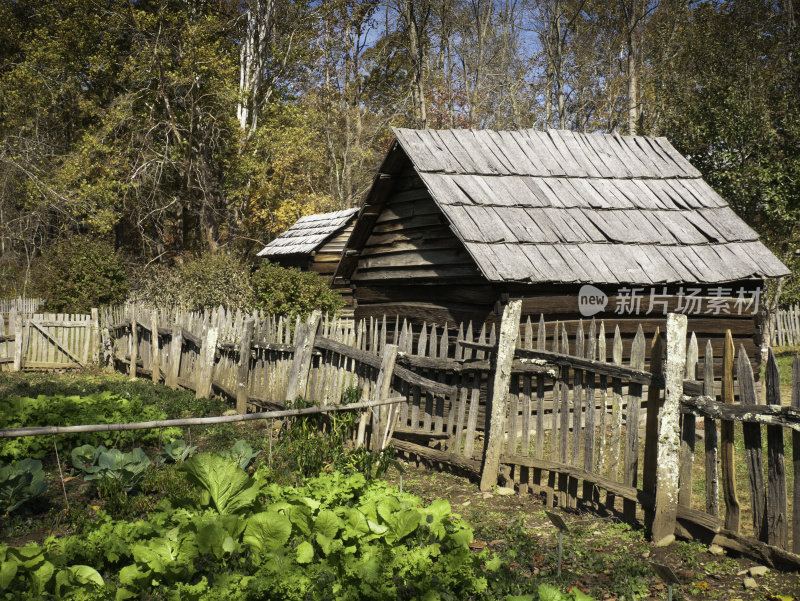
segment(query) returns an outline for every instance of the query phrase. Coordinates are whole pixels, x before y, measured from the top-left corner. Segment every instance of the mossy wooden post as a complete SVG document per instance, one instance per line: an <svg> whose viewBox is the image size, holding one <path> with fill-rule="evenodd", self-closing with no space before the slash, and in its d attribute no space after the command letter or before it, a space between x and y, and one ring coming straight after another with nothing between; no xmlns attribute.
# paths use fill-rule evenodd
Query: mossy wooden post
<svg viewBox="0 0 800 601"><path fill-rule="evenodd" d="M138 359L138 325L136 319L136 313L134 308L131 314L131 321L130 328L131 330L129 348L129 377L135 380L137 372L136 371Z"/></svg>
<svg viewBox="0 0 800 601"><path fill-rule="evenodd" d="M379 371L376 379L374 400L378 400L389 398L394 370L398 349L398 345L386 345L383 349ZM376 451L382 449L384 445L383 440L385 430L388 423L387 416L392 413L389 407L376 406L371 409L371 450Z"/></svg>
<svg viewBox="0 0 800 601"><path fill-rule="evenodd" d="M656 491L657 456L659 443L659 413L663 403L661 387L652 383L648 388L643 473L643 490L647 493L654 496ZM664 342L659 328L657 327L654 333L651 345L651 372L654 376L663 374ZM652 509L644 508L646 528L651 528L654 514Z"/></svg>
<svg viewBox="0 0 800 601"><path fill-rule="evenodd" d="M724 524L726 529L738 533L740 522L740 509L736 487L735 474L734 426L733 420L721 420L720 429L720 460L723 496L726 507ZM731 405L734 401L733 370L734 364L734 348L731 330L727 330L723 350L722 379L722 402Z"/></svg>
<svg viewBox="0 0 800 601"><path fill-rule="evenodd" d="M681 402L683 395L683 382L685 370L687 321L686 315L670 313L667 317L666 364L664 370L665 386L663 403L658 418L658 438L655 503L652 531L652 539L658 547L667 544L674 540L678 501L680 453L681 446L680 433Z"/></svg>
<svg viewBox="0 0 800 601"><path fill-rule="evenodd" d="M152 373L151 375L153 383L159 383L161 375L160 362L160 350L158 328L158 310L152 309L150 316L151 344L151 361Z"/></svg>
<svg viewBox="0 0 800 601"><path fill-rule="evenodd" d="M494 374L492 392L486 411L488 422L486 429L488 433L483 456L480 487L481 491L489 491L497 482L500 460L500 455L503 444L505 419L507 411L507 399L510 385L511 371L521 314L521 300L509 301L504 310L501 325L497 351L494 362Z"/></svg>
<svg viewBox="0 0 800 601"><path fill-rule="evenodd" d="M321 318L320 310L314 310L306 322L298 325L295 334L295 349L288 375L287 389L285 400L292 403L297 397L305 395L310 371L313 347L318 325Z"/></svg>
<svg viewBox="0 0 800 601"><path fill-rule="evenodd" d="M14 337L14 354L13 371L21 371L23 364L23 323L22 316L13 307L9 317L9 324L13 327Z"/></svg>
<svg viewBox="0 0 800 601"><path fill-rule="evenodd" d="M175 322L172 327L170 346L168 370L166 377L166 384L173 389L177 389L183 342L182 333L182 329L180 325Z"/></svg>
<svg viewBox="0 0 800 601"><path fill-rule="evenodd" d="M248 390L250 367L251 351L251 347L255 323L253 319L249 319L244 322L240 339L237 375L236 400L236 412L239 414L247 414L247 404L249 400L249 388Z"/></svg>
<svg viewBox="0 0 800 601"><path fill-rule="evenodd" d="M218 338L219 334L219 328L212 312L211 320L205 332L198 359L198 364L196 372L196 398L209 398L212 390L212 377ZM238 390L237 392L237 403L238 401Z"/></svg>

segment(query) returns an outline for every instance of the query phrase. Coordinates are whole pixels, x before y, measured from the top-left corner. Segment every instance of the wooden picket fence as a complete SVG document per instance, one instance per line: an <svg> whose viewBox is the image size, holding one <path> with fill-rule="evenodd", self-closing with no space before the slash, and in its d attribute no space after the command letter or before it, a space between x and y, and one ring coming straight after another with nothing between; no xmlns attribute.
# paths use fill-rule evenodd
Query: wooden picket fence
<svg viewBox="0 0 800 601"><path fill-rule="evenodd" d="M12 307L7 319L0 313L0 370L11 371L38 369L74 369L97 363L100 338L99 333L98 311L94 308L90 314L25 314Z"/></svg>
<svg viewBox="0 0 800 601"><path fill-rule="evenodd" d="M214 391L235 400L238 414L277 408L300 396L328 407L338 403L346 388L359 387L368 403L354 437L357 443L381 450L389 440L406 458L471 473L486 491L500 484L566 508L589 507L645 526L654 540L666 545L676 534L753 555L767 564L800 568L800 400L800 358L794 365L791 407L781 405L778 367L770 354L765 379L767 405L760 405L749 361L741 348L736 362L729 332L715 383L715 359L708 343L701 361L696 336L687 332L685 316L669 315L666 334L656 331L649 341L640 326L625 358L620 331L606 332L603 322L579 323L573 335L559 322L520 323L520 305L514 300L507 305L499 328L425 325L419 328L397 318L356 322L312 315L308 320L218 310L199 313L159 310L132 305L101 310L104 361L137 377L145 376L207 396ZM784 431L791 430L792 464L786 469ZM744 438L745 462L736 462L734 440ZM761 427L767 427L767 461L763 464ZM703 494L692 494L696 480L704 479ZM754 518L741 525L742 512ZM737 491L750 491L741 500Z"/></svg>
<svg viewBox="0 0 800 601"><path fill-rule="evenodd" d="M772 329L772 338L771 345L783 347L788 346L800 346L800 304L796 304L785 309L779 309L774 316L774 326Z"/></svg>
<svg viewBox="0 0 800 601"><path fill-rule="evenodd" d="M32 314L37 312L40 307L44 305L45 299L37 298L17 297L19 298L4 299L0 299L0 315L7 315L13 311L24 314Z"/></svg>

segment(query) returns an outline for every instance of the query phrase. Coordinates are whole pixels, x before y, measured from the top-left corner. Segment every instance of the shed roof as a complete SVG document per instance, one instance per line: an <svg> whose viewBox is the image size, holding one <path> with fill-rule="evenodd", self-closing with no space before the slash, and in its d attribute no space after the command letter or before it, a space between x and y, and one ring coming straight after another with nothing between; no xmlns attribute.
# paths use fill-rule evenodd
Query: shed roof
<svg viewBox="0 0 800 601"><path fill-rule="evenodd" d="M328 213L311 215L300 218L287 230L267 245L256 255L260 257L269 257L283 255L307 254L316 251L331 238L343 230L355 217L358 212L357 207Z"/></svg>
<svg viewBox="0 0 800 601"><path fill-rule="evenodd" d="M700 173L664 138L536 130L502 131L393 129L396 141L384 162L383 172L398 164L391 154L401 151L407 155L426 187L484 276L491 282L575 283L586 282L601 284L712 283L788 275L789 271L759 240L757 235L701 177ZM351 240L367 241L360 228L372 228L368 215L375 210L364 210ZM378 177L366 205L385 202L385 186ZM342 261L339 276L349 277L356 264Z"/></svg>

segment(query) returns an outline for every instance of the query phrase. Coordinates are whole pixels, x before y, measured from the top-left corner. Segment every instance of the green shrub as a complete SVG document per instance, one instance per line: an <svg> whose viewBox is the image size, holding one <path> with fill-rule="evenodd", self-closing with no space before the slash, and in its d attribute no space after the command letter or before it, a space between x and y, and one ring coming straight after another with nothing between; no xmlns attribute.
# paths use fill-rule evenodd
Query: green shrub
<svg viewBox="0 0 800 601"><path fill-rule="evenodd" d="M324 312L333 313L344 305L343 297L331 288L318 274L311 272L303 272L296 268L285 268L265 261L253 275L252 281L257 307L269 313L280 314L299 314L304 317L316 308Z"/></svg>
<svg viewBox="0 0 800 601"><path fill-rule="evenodd" d="M190 260L180 267L153 266L147 269L141 277L132 296L135 300L157 306L183 306L190 310L216 307L221 305L234 308L251 309L254 301L250 278L250 270L246 263L234 254L216 253L206 253Z"/></svg>
<svg viewBox="0 0 800 601"><path fill-rule="evenodd" d="M125 299L128 290L126 270L122 258L108 242L87 236L74 236L54 245L38 259L33 271L32 286L35 293L47 300L47 308L53 311L72 313L86 313L93 307L121 302Z"/></svg>
<svg viewBox="0 0 800 601"><path fill-rule="evenodd" d="M249 268L240 258L233 254L215 253L217 254L206 253L186 263L181 270L181 282L184 304L191 310L221 306L246 309L253 307L253 291L251 285Z"/></svg>

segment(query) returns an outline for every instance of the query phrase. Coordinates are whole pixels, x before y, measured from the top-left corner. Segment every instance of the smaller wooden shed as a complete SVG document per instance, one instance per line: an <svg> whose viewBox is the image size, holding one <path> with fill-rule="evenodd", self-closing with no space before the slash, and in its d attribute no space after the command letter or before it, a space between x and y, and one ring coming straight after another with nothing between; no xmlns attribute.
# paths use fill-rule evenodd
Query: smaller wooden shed
<svg viewBox="0 0 800 601"><path fill-rule="evenodd" d="M302 270L315 272L330 282L339 262L348 239L353 229L358 212L357 207L328 213L311 215L300 218L296 223L263 248L257 255L285 267L296 267ZM346 300L345 310L351 310L355 307L351 288L345 287L337 289Z"/></svg>

